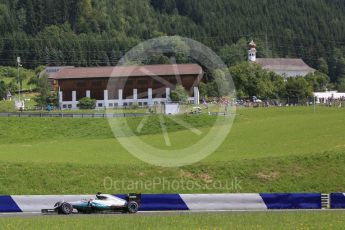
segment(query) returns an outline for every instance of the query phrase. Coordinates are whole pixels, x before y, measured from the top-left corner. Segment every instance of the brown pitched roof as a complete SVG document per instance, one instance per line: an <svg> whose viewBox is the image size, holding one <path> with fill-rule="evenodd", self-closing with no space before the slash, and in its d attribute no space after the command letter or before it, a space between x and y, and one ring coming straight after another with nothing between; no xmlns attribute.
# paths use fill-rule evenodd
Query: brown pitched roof
<svg viewBox="0 0 345 230"><path fill-rule="evenodd" d="M261 65L265 68L271 70L283 70L290 71L288 70L295 71L311 71L309 72L315 71L315 70L307 65L302 59L282 58L258 58L257 57L256 62Z"/></svg>
<svg viewBox="0 0 345 230"><path fill-rule="evenodd" d="M169 64L165 65L156 65L134 66L127 66L105 67L86 67L70 68L66 68L54 74L52 74L50 78L57 79L69 79L92 78L117 77L123 77L146 76L157 76L180 75L198 75L203 73L202 69L199 65L195 64L178 64L174 65Z"/></svg>

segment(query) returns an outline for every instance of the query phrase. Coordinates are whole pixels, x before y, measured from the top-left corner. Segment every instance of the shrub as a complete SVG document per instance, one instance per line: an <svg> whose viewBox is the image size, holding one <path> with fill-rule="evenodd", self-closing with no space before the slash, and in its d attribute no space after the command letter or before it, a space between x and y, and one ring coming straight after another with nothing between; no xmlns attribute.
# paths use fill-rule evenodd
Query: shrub
<svg viewBox="0 0 345 230"><path fill-rule="evenodd" d="M0 112L14 112L16 111L14 101L0 101Z"/></svg>
<svg viewBox="0 0 345 230"><path fill-rule="evenodd" d="M139 104L136 102L134 102L131 107L131 109L138 109L139 108Z"/></svg>
<svg viewBox="0 0 345 230"><path fill-rule="evenodd" d="M88 97L85 97L79 100L79 108L82 109L95 109L96 105L96 100L94 99L92 99Z"/></svg>
<svg viewBox="0 0 345 230"><path fill-rule="evenodd" d="M189 95L188 93L182 85L177 85L175 89L175 90L172 91L170 95L170 99L173 101L182 103L186 103L188 100Z"/></svg>

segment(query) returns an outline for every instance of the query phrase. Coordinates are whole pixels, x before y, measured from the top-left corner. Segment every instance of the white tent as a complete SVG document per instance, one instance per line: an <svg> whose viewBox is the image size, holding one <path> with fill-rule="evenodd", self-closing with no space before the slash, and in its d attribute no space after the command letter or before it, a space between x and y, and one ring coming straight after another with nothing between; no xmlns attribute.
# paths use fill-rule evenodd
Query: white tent
<svg viewBox="0 0 345 230"><path fill-rule="evenodd" d="M335 100L340 99L345 99L345 93L341 93L336 91L327 91L325 92L314 92L314 95L317 99L317 103L322 103L327 102L325 101L331 99Z"/></svg>

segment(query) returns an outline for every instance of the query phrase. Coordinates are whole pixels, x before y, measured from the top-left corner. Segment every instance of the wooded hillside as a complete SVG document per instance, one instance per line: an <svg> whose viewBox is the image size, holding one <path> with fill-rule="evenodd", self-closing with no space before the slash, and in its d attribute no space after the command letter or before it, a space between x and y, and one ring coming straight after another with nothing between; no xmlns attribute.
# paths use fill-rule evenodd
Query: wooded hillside
<svg viewBox="0 0 345 230"><path fill-rule="evenodd" d="M179 35L195 39L211 47L223 57L227 57L227 64L231 65L246 58L246 42L253 38L259 45L259 56L286 57L301 57L314 68L318 68L327 62L329 74L333 82L345 76L345 4L343 0L262 0L258 1L246 0L89 0L0 0L0 65L15 65L15 56L21 56L25 66L32 68L42 64L55 65L93 66L100 65L115 65L118 59L129 49L143 40L161 35Z"/></svg>

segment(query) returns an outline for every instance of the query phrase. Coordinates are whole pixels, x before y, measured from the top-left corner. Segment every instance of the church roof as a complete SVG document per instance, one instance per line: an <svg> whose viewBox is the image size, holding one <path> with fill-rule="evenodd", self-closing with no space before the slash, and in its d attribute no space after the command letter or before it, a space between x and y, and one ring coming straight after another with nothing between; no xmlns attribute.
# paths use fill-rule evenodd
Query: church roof
<svg viewBox="0 0 345 230"><path fill-rule="evenodd" d="M312 72L316 70L312 68L307 65L302 59L290 58L257 58L256 61L259 64L264 68L267 69L274 71L274 70L295 71L307 71Z"/></svg>

